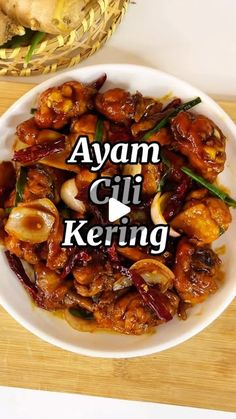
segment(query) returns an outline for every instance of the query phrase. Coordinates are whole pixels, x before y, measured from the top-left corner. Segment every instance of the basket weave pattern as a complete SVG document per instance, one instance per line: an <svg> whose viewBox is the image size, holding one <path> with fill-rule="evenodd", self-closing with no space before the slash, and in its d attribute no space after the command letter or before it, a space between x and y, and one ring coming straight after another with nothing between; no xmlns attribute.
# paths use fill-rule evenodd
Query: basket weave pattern
<svg viewBox="0 0 236 419"><path fill-rule="evenodd" d="M67 35L49 36L38 46L29 64L25 64L24 60L27 54L29 47L21 47L13 49L8 49L0 48L0 76L6 75L11 76L28 76L52 73L60 69L72 67L91 55L97 51L110 37L117 27L122 19L128 7L130 0L91 0L85 8L85 16L78 28Z"/></svg>

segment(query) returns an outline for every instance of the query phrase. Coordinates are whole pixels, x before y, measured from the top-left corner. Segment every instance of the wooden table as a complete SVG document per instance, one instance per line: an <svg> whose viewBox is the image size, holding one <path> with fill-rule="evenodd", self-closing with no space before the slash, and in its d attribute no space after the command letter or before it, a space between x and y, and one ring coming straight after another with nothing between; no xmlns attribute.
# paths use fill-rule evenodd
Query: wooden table
<svg viewBox="0 0 236 419"><path fill-rule="evenodd" d="M174 404L232 411L236 412L236 300L224 314L209 327L197 336L175 348L152 356L123 360L100 359L83 357L59 349L44 342L24 329L13 320L4 310L0 308L0 385L85 394L100 396ZM0 114L15 101L15 100L32 87L31 85L0 82ZM236 103L221 102L222 107L236 120Z"/></svg>

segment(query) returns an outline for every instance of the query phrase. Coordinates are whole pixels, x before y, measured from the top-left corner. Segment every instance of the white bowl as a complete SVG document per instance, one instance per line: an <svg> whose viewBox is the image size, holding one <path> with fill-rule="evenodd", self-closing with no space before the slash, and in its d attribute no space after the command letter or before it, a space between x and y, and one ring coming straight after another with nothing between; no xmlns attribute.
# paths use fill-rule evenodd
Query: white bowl
<svg viewBox="0 0 236 419"><path fill-rule="evenodd" d="M225 280L217 293L209 298L206 302L190 310L187 321L180 321L176 318L167 324L158 327L156 333L139 337L100 333L82 333L74 330L63 320L45 311L33 306L31 300L14 274L8 267L3 251L0 254L0 303L20 324L39 337L61 348L80 354L99 357L124 358L146 355L161 351L172 347L192 337L205 328L219 316L231 302L236 294L236 283L235 279L236 265L235 249L236 245L236 237L233 233L236 229L236 217L234 213L233 221L228 232L214 246L226 245L226 252L223 258L223 265L225 273ZM161 97L170 92L186 101L198 96L202 98L203 103L197 107L197 112L205 114L214 120L228 137L227 148L227 162L224 173L220 177L221 182L229 188L233 196L236 197L236 172L234 160L236 153L236 128L233 122L219 106L210 98L200 91L186 83L172 76L150 68L130 65L105 65L95 66L72 70L52 78L36 87L21 98L1 117L0 122L1 143L0 160L9 159L12 141L16 125L29 117L29 111L39 93L50 87L72 79L88 82L94 79L104 72L108 73L108 81L105 86L106 90L112 86L119 86L134 91L138 90L146 95Z"/></svg>

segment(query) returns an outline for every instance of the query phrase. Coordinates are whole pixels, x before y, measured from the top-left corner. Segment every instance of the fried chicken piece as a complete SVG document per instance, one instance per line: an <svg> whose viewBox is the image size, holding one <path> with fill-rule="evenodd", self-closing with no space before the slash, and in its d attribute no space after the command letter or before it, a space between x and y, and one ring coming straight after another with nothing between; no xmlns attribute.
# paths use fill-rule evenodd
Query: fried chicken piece
<svg viewBox="0 0 236 419"><path fill-rule="evenodd" d="M37 138L40 131L38 125L37 125L34 117L31 118L19 124L16 129L16 133L19 139L30 146L36 144L37 142Z"/></svg>
<svg viewBox="0 0 236 419"><path fill-rule="evenodd" d="M154 327L160 324L161 322L156 316L145 304L141 296L135 290L134 292L130 292L119 298L116 298L115 294L111 292L108 292L104 294L97 307L94 311L94 316L100 328L112 329L121 333L139 335L146 333Z"/></svg>
<svg viewBox="0 0 236 419"><path fill-rule="evenodd" d="M62 134L56 131L51 130L47 129L40 129L40 128L36 122L35 118L34 117L21 123L17 126L16 132L19 139L21 141L25 143L30 146L48 141L53 141L57 139L61 138Z"/></svg>
<svg viewBox="0 0 236 419"><path fill-rule="evenodd" d="M169 116L173 112L174 108L172 107L168 107L163 110L162 111L162 106L163 106L160 102L156 101L155 100L155 104L148 109L144 114L140 120L135 119L135 123L132 124L131 129L132 133L134 137L140 137L144 136L147 132L154 129L158 124L160 122L165 118ZM155 138L159 133L161 130L154 134L153 134L149 137L149 141L156 141ZM164 128L166 132L171 130ZM171 135L170 134L169 139L170 140L171 139ZM166 138L165 140L165 145L166 143Z"/></svg>
<svg viewBox="0 0 236 419"><path fill-rule="evenodd" d="M130 131L129 126L127 126L123 124L117 124L113 122L106 120L103 124L105 135L105 139L109 141L112 144L118 143L122 141L123 142L127 142L132 141L132 135Z"/></svg>
<svg viewBox="0 0 236 419"><path fill-rule="evenodd" d="M54 225L52 233L51 233L47 243L47 267L52 270L58 270L64 268L65 265L68 260L70 252L70 248L63 248L61 247L61 243L63 240L64 231L64 227L62 221L62 219L59 219Z"/></svg>
<svg viewBox="0 0 236 419"><path fill-rule="evenodd" d="M216 179L217 175L223 171L226 158L225 147L226 138L216 124L204 115L198 115L188 112L181 112L172 120L171 125L175 140L175 145L178 151L187 157L190 163L197 172L210 182L212 182Z"/></svg>
<svg viewBox="0 0 236 419"><path fill-rule="evenodd" d="M38 289L39 293L39 299L43 307L48 310L54 310L66 307L65 306L65 299L68 292L73 286L72 281L61 281L60 276L55 271L51 270L42 263L38 263L35 267L36 281L36 285Z"/></svg>
<svg viewBox="0 0 236 419"><path fill-rule="evenodd" d="M11 190L15 187L16 175L15 168L11 162L3 162L1 163L0 164L0 207L6 207L5 204L7 200L11 200L11 196L13 195L14 191Z"/></svg>
<svg viewBox="0 0 236 419"><path fill-rule="evenodd" d="M111 290L113 286L115 280L112 269L108 263L105 265L98 263L94 264L94 263L87 266L81 266L83 267L78 266L73 269L73 275L75 280L74 283L77 293L84 297L91 297L96 295L104 291Z"/></svg>
<svg viewBox="0 0 236 419"><path fill-rule="evenodd" d="M134 121L132 128L138 135L138 131L147 130L146 126L146 120L149 127L150 124L149 119L152 121L153 116L155 122L155 114L160 113L162 107L162 103L152 98L144 97L139 93L133 95L121 88L116 88L108 90L104 93L96 95L96 109L110 120L117 123L127 125ZM151 122L151 126L153 127L153 122Z"/></svg>
<svg viewBox="0 0 236 419"><path fill-rule="evenodd" d="M94 142L95 140L95 136L98 119L97 115L91 114L85 114L78 118L74 119L71 125L71 132L74 133L78 134L80 136L88 136L90 143Z"/></svg>
<svg viewBox="0 0 236 419"><path fill-rule="evenodd" d="M150 196L156 195L161 176L161 166L150 163L143 165L142 166L143 185L142 190L143 195Z"/></svg>
<svg viewBox="0 0 236 419"><path fill-rule="evenodd" d="M33 244L25 242L23 242L12 236L7 235L4 242L6 247L9 251L27 262L32 265L39 263L40 259L40 246L38 245Z"/></svg>
<svg viewBox="0 0 236 419"><path fill-rule="evenodd" d="M134 119L135 113L135 97L128 92L122 89L118 88L114 88L103 93L99 93L96 97L95 104L97 111L99 112L109 119L114 122L125 124L129 124Z"/></svg>
<svg viewBox="0 0 236 419"><path fill-rule="evenodd" d="M140 335L149 332L156 326L164 322L156 317L156 315L146 304L138 292L134 291L130 291L123 295L119 296L111 292L107 292L103 294L98 304L94 310L94 316L100 328L112 329L121 333L136 335ZM176 312L179 304L179 298L173 293L168 291L165 295L166 295L169 301L169 308L173 316Z"/></svg>
<svg viewBox="0 0 236 419"><path fill-rule="evenodd" d="M92 172L85 168L81 167L79 168L79 172L76 176L75 181L78 191L78 194L76 198L82 201L83 201L87 202L89 197L89 190L92 183L97 177L97 174Z"/></svg>
<svg viewBox="0 0 236 419"><path fill-rule="evenodd" d="M175 277L174 282L174 286L182 300L187 303L196 304L200 303L207 299L210 294L214 293L217 289L217 285L216 281L218 278L221 262L217 255L209 247L203 246L197 246L186 238L182 238L177 248L174 270Z"/></svg>
<svg viewBox="0 0 236 419"><path fill-rule="evenodd" d="M65 83L60 86L48 89L42 93L39 99L39 105L35 115L36 124L41 128L45 128L62 129L71 119L82 115L94 108L94 98L97 92L95 88L88 85L87 86L77 81L71 81Z"/></svg>
<svg viewBox="0 0 236 419"><path fill-rule="evenodd" d="M222 234L227 230L232 220L229 208L223 201L215 197L208 195L207 190L201 190L190 194L182 210L171 222L171 226L175 229L180 231L186 234L190 237L194 238L203 243L209 244L216 240Z"/></svg>
<svg viewBox="0 0 236 419"><path fill-rule="evenodd" d="M134 96L135 100L135 110L134 121L137 123L141 121L141 119L148 118L160 112L161 112L163 105L161 102L153 98L148 97L144 97L141 93L137 92Z"/></svg>
<svg viewBox="0 0 236 419"><path fill-rule="evenodd" d="M148 252L148 248L128 247L121 247L117 246L117 252L122 256L131 261L135 262L139 261L143 259L154 259L164 264L168 264L167 263L171 258L172 260L172 255L171 253L167 251L161 255L153 255Z"/></svg>
<svg viewBox="0 0 236 419"><path fill-rule="evenodd" d="M30 168L27 173L27 180L26 184L24 188L23 201L25 202L47 197L49 199L56 204L60 201L60 189L63 182L64 178L61 171L56 169L51 168L48 166L42 166L38 165L38 166Z"/></svg>
<svg viewBox="0 0 236 419"><path fill-rule="evenodd" d="M93 312L95 307L95 303L93 302L92 298L84 297L80 295L76 292L74 288L73 288L69 290L65 297L64 301L65 307L69 308L74 307L79 307L92 313Z"/></svg>
<svg viewBox="0 0 236 419"><path fill-rule="evenodd" d="M174 142L174 138L172 133L170 129L168 128L162 128L162 129L148 138L147 142L149 143L153 142L157 142L161 145L159 146L167 146L173 143Z"/></svg>

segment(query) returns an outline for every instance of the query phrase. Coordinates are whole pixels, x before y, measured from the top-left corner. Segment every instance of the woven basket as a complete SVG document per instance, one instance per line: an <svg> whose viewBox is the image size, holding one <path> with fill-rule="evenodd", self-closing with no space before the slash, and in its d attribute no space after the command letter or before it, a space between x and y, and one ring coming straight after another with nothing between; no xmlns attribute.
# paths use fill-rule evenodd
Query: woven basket
<svg viewBox="0 0 236 419"><path fill-rule="evenodd" d="M26 66L25 60L29 47L21 47L13 49L8 49L0 48L0 76L6 75L11 76L28 76L51 73L64 68L72 67L97 51L113 33L123 17L128 7L130 0L91 0L84 10L85 16L79 27L70 33L64 36L61 35L57 36L48 35L46 39L41 43L35 51L30 63Z"/></svg>

